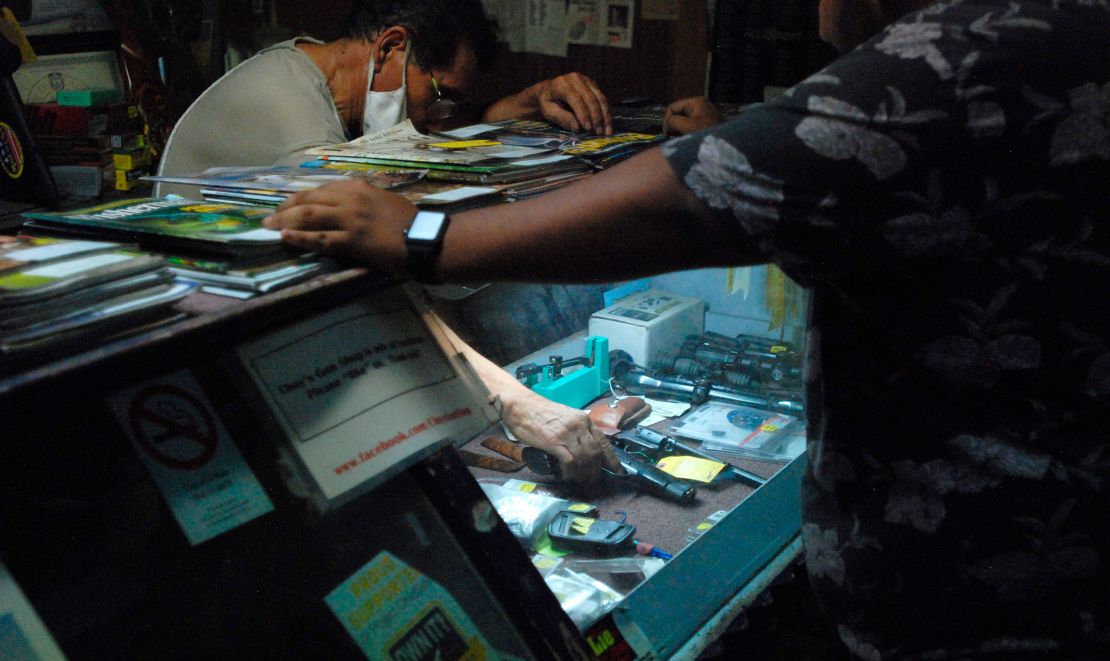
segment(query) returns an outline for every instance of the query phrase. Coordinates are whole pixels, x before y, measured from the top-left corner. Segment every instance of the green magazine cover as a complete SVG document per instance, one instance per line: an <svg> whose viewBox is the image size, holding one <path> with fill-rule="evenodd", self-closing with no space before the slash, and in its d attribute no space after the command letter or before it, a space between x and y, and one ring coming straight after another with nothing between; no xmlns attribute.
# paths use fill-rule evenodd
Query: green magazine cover
<svg viewBox="0 0 1110 661"><path fill-rule="evenodd" d="M23 214L36 222L35 227L46 226L108 236L125 236L142 241L143 237L162 239L162 243L182 245L204 245L210 248L221 246L232 248L269 247L282 245L279 232L262 228L261 221L273 211L251 206L189 200L173 197L160 198L140 198L116 201L89 207L54 213L39 212Z"/></svg>

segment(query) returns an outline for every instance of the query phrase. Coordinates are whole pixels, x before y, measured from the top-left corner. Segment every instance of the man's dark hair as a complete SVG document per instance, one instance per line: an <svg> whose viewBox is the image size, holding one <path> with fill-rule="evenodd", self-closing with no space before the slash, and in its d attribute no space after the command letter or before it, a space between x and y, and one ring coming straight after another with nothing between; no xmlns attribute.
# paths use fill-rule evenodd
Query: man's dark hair
<svg viewBox="0 0 1110 661"><path fill-rule="evenodd" d="M491 66L499 50L498 27L496 21L486 13L480 0L355 0L343 37L358 39L371 39L384 29L395 25L405 27L411 34L414 60L424 70L449 68L453 64L459 45L465 42L474 50L479 70L486 70Z"/></svg>

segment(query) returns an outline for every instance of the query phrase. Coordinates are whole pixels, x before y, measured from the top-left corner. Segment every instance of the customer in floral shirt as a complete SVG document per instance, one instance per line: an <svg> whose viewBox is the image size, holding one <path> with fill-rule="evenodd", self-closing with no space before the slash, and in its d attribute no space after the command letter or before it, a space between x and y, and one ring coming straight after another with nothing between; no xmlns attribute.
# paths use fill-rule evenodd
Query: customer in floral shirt
<svg viewBox="0 0 1110 661"><path fill-rule="evenodd" d="M1110 288L1110 2L1106 0L822 0L822 36L849 53L772 103L757 107L728 123L672 141L601 175L533 201L461 213L450 222L436 272L444 280L503 278L546 280L617 278L697 266L775 262L814 292L809 346L810 473L805 485L804 537L810 578L852 652L858 658L1096 658L1110 641ZM403 231L415 212L403 199L353 183L299 194L270 221L291 243L355 258L386 271L404 273ZM560 256L574 253L574 269Z"/></svg>

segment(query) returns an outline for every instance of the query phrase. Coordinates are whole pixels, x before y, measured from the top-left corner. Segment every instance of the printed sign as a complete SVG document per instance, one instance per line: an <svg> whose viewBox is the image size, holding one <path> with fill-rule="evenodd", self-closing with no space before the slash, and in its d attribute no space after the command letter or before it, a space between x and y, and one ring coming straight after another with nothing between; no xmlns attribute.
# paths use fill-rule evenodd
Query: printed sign
<svg viewBox="0 0 1110 661"><path fill-rule="evenodd" d="M599 661L630 661L634 659L652 659L657 658L650 643L638 625L628 617L618 617L619 611L610 613L583 632L588 644Z"/></svg>
<svg viewBox="0 0 1110 661"><path fill-rule="evenodd" d="M326 603L369 659L388 659L392 661L447 661L504 658L499 654L489 654L489 647L464 610L444 588L387 552L382 552L350 578L326 596Z"/></svg>
<svg viewBox="0 0 1110 661"><path fill-rule="evenodd" d="M191 544L196 545L273 510L272 503L236 447L190 372L183 370L109 395L108 403L134 445Z"/></svg>
<svg viewBox="0 0 1110 661"><path fill-rule="evenodd" d="M3 564L0 564L0 657L6 661L43 661L64 660L65 657L45 626Z"/></svg>
<svg viewBox="0 0 1110 661"><path fill-rule="evenodd" d="M482 405L459 379L427 328L399 289L393 289L302 322L240 347L239 355L308 471L326 497L335 498L357 487L369 487L390 472L454 440L468 440L490 424L480 410Z"/></svg>

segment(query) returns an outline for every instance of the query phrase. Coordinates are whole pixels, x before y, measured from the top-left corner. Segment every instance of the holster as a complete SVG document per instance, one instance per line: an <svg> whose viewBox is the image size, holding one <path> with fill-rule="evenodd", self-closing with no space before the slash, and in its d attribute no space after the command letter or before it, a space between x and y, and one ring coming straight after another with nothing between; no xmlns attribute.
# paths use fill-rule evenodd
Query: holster
<svg viewBox="0 0 1110 661"><path fill-rule="evenodd" d="M624 398L598 402L587 409L590 419L599 427L623 430L633 427L648 416L651 411L651 406L640 397L622 397Z"/></svg>

